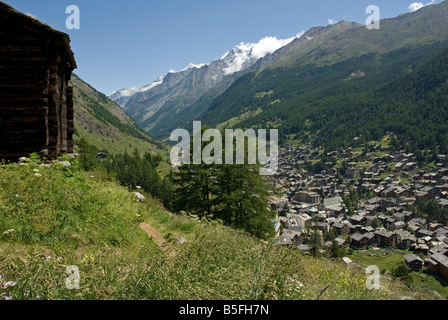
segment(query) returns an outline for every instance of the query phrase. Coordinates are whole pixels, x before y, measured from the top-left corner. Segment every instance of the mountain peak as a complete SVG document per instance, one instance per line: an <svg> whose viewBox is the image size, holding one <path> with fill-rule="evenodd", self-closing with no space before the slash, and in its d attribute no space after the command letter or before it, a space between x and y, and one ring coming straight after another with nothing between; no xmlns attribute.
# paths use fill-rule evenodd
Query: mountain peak
<svg viewBox="0 0 448 320"><path fill-rule="evenodd" d="M288 44L294 40L301 37L304 32L300 32L296 36L286 39L279 39L273 36L266 36L256 43L248 43L242 42L227 52L217 61L214 63L224 62L224 68L223 66L224 75L229 75L242 70L254 64L259 59L271 53ZM173 70L169 70L168 73L160 77L150 84L141 88L133 87L131 88L118 90L109 95L110 98L122 106L126 103L129 98L139 93L145 92L154 88L164 82L165 78L169 75L179 74L197 69L200 69L211 64L212 63L204 64L206 63L198 64L190 63L187 67L179 71Z"/></svg>
<svg viewBox="0 0 448 320"><path fill-rule="evenodd" d="M224 71L226 75L232 74L242 70L249 64L253 64L257 60L266 56L287 45L296 39L300 38L304 34L301 32L295 36L287 39L278 39L277 37L269 36L262 38L258 43L247 43L241 42L240 44L224 54L220 59L227 63L227 66Z"/></svg>

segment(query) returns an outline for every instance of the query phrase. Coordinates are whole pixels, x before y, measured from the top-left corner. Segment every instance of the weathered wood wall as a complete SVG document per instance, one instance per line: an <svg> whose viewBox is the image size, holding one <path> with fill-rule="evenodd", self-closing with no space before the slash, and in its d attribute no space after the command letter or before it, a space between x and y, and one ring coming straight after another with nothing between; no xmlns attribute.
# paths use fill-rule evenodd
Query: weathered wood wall
<svg viewBox="0 0 448 320"><path fill-rule="evenodd" d="M51 159L56 158L61 154L74 152L72 138L74 130L73 113L73 89L68 86L72 71L76 66L69 44L68 35L56 31L36 20L23 15L6 5L0 3L0 159L15 160L22 156L27 156L31 153L36 152Z"/></svg>

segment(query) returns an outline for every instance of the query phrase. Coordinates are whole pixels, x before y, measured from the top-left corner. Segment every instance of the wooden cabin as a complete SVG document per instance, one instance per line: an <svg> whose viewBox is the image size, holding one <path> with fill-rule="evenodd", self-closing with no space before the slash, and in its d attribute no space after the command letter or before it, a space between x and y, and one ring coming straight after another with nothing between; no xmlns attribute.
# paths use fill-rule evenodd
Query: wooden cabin
<svg viewBox="0 0 448 320"><path fill-rule="evenodd" d="M16 10L7 4L0 2L0 161L4 159L14 161L35 152L49 159L54 159L65 153L73 153L74 116L73 105L73 88L67 85L76 66L74 55L70 47L70 38L68 34L53 29L49 26L35 19Z"/></svg>

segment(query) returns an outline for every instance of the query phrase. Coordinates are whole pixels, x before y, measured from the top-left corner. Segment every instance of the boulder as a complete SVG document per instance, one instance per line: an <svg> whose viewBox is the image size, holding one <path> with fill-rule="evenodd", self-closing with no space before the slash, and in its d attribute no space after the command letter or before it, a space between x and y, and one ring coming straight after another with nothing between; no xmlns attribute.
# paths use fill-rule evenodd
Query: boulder
<svg viewBox="0 0 448 320"><path fill-rule="evenodd" d="M138 192L134 192L134 194L136 197L138 201L143 202L147 199L142 195L142 194Z"/></svg>

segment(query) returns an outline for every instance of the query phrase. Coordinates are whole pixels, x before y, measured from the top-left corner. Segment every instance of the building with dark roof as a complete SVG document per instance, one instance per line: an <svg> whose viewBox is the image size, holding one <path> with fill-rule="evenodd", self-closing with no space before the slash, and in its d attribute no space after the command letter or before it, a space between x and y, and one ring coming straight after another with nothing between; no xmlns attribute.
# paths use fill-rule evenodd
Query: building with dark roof
<svg viewBox="0 0 448 320"><path fill-rule="evenodd" d="M431 255L429 260L428 261L428 270L434 273L439 274L442 276L446 279L448 279L448 257L440 253L436 253Z"/></svg>
<svg viewBox="0 0 448 320"><path fill-rule="evenodd" d="M405 265L412 271L419 271L422 269L423 265L423 260L419 257L413 254L408 254L403 257L405 261Z"/></svg>
<svg viewBox="0 0 448 320"><path fill-rule="evenodd" d="M7 4L0 2L0 159L16 160L23 156L28 156L34 152L51 159L57 158L60 154L73 152L74 117L73 106L73 89L67 85L76 66L74 55L70 47L70 39L68 35L53 29L49 26L35 19L16 10Z"/></svg>

